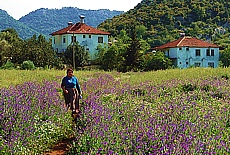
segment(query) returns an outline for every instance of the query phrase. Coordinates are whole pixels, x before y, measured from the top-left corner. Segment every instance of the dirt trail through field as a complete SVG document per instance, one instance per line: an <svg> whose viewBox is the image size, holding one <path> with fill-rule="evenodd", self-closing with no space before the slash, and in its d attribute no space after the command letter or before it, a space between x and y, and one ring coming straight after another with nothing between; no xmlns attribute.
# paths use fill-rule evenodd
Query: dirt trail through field
<svg viewBox="0 0 230 155"><path fill-rule="evenodd" d="M44 155L64 155L68 152L69 146L69 144L71 144L75 138L73 137L69 137L71 138L65 139L59 143L57 145L53 146L52 150L48 152L45 152ZM76 114L74 115L72 115L74 120L76 120L78 117L78 115Z"/></svg>
<svg viewBox="0 0 230 155"><path fill-rule="evenodd" d="M68 148L69 143L70 145L74 139L74 137L66 139L54 146L50 152L45 152L44 155L65 155L67 153L69 146Z"/></svg>

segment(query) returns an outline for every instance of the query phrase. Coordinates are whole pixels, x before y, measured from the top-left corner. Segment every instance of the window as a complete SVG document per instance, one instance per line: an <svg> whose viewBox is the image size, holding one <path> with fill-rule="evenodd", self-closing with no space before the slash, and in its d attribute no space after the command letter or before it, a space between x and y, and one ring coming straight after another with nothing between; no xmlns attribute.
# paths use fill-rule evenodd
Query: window
<svg viewBox="0 0 230 155"><path fill-rule="evenodd" d="M98 37L98 43L103 43L103 37Z"/></svg>
<svg viewBox="0 0 230 155"><path fill-rule="evenodd" d="M208 62L208 67L210 67L214 68L214 62Z"/></svg>
<svg viewBox="0 0 230 155"><path fill-rule="evenodd" d="M212 49L211 52L211 56L214 56L214 49Z"/></svg>
<svg viewBox="0 0 230 155"><path fill-rule="evenodd" d="M189 48L187 46L186 51L189 51Z"/></svg>
<svg viewBox="0 0 230 155"><path fill-rule="evenodd" d="M63 43L66 43L66 37L63 37Z"/></svg>
<svg viewBox="0 0 230 155"><path fill-rule="evenodd" d="M89 35L89 38L91 38L91 35Z"/></svg>
<svg viewBox="0 0 230 155"><path fill-rule="evenodd" d="M186 65L188 65L188 62L186 62Z"/></svg>
<svg viewBox="0 0 230 155"><path fill-rule="evenodd" d="M210 50L208 48L206 51L206 56L210 56Z"/></svg>
<svg viewBox="0 0 230 155"><path fill-rule="evenodd" d="M55 37L53 40L53 41L55 45Z"/></svg>
<svg viewBox="0 0 230 155"><path fill-rule="evenodd" d="M200 49L196 49L196 54L195 52L196 56L200 56Z"/></svg>
<svg viewBox="0 0 230 155"><path fill-rule="evenodd" d="M83 38L85 38L85 35L83 35Z"/></svg>
<svg viewBox="0 0 230 155"><path fill-rule="evenodd" d="M194 64L195 67L200 67L201 63L197 62L195 63Z"/></svg>
<svg viewBox="0 0 230 155"><path fill-rule="evenodd" d="M206 53L206 55L209 56L214 56L214 49L211 50L211 53L209 48L208 50L207 48Z"/></svg>
<svg viewBox="0 0 230 155"><path fill-rule="evenodd" d="M180 50L182 50L181 46L179 49Z"/></svg>
<svg viewBox="0 0 230 155"><path fill-rule="evenodd" d="M76 42L76 36L71 36L71 42Z"/></svg>

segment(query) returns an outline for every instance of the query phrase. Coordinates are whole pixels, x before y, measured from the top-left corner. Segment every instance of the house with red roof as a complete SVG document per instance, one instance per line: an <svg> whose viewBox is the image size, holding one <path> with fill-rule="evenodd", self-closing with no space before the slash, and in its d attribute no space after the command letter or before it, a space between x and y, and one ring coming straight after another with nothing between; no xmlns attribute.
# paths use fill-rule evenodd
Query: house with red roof
<svg viewBox="0 0 230 155"><path fill-rule="evenodd" d="M67 27L64 28L59 30L52 33L51 32L52 38L52 48L58 52L65 52L67 48L70 44L74 42L78 42L81 46L84 46L85 50L88 50L91 58L92 59L94 58L94 54L98 51L97 50L98 45L107 46L108 44L108 37L110 34L111 33L107 32L91 27L84 23L84 16L80 16L80 22L74 24L71 22L68 23Z"/></svg>
<svg viewBox="0 0 230 155"><path fill-rule="evenodd" d="M154 48L157 51L163 51L167 57L171 59L175 67L183 68L187 68L191 66L198 67L211 67L215 68L218 67L219 63L219 50L222 48L216 45L196 38L187 36L185 36L179 39Z"/></svg>

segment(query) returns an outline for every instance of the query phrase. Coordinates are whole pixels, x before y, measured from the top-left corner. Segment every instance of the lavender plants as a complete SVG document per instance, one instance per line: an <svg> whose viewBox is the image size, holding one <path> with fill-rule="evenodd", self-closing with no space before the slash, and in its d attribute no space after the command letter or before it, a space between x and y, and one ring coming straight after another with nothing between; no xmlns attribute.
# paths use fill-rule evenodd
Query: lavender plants
<svg viewBox="0 0 230 155"><path fill-rule="evenodd" d="M43 84L28 82L18 85L14 87L4 88L0 89L0 154L40 154L51 146L58 141L71 135L72 134L71 121L71 116L67 113L66 113L62 107L63 101L60 97L57 91L58 84L54 82L43 81Z"/></svg>
<svg viewBox="0 0 230 155"><path fill-rule="evenodd" d="M138 155L145 154L153 155L164 154L229 154L230 152L230 96L230 80L226 79L221 76L213 76L191 80L192 79L174 79L165 81L161 84L155 84L151 81L143 82L137 85L131 85L128 83L123 83L109 75L101 74L100 76L90 79L83 85L82 89L86 95L83 101L85 103L81 121L85 122L85 127L83 133L76 133L77 137L70 150L69 154L125 154L129 155L138 154Z"/></svg>

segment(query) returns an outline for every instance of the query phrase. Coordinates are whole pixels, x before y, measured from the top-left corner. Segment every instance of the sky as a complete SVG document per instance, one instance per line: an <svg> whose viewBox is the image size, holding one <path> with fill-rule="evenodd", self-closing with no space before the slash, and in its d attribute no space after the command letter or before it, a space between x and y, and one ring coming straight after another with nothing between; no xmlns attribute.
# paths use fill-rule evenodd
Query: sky
<svg viewBox="0 0 230 155"><path fill-rule="evenodd" d="M137 4L141 2L141 0L0 0L0 9L7 11L8 14L13 17L13 18L18 20L20 17L24 16L29 13L38 9L43 8L55 9L55 8L59 9L63 7L76 7L80 9L93 10L101 9L105 9L121 11L127 11L134 8Z"/></svg>

